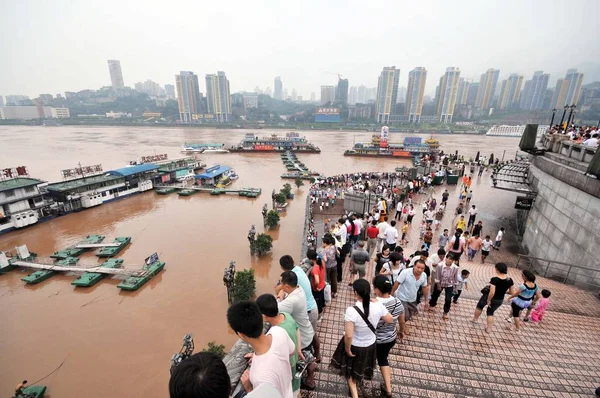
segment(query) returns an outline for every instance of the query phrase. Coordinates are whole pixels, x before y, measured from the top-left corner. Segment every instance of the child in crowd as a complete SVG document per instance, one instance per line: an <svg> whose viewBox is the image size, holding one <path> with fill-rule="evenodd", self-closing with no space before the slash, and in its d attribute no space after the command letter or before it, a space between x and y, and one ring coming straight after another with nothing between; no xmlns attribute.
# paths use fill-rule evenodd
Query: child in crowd
<svg viewBox="0 0 600 398"><path fill-rule="evenodd" d="M454 304L458 304L458 300L463 290L469 290L468 284L468 280L470 273L468 270L464 269L458 277L458 284L456 288L455 292L453 296L453 302Z"/></svg>
<svg viewBox="0 0 600 398"><path fill-rule="evenodd" d="M524 321L528 322L530 318L530 312L531 314L531 320L536 324L540 322L543 318L545 314L550 303L549 297L551 296L551 292L544 288L541 292L542 298L539 299L534 309L528 309Z"/></svg>
<svg viewBox="0 0 600 398"><path fill-rule="evenodd" d="M426 224L425 221L422 221L420 226L419 229L419 235L420 241L423 241L424 236L426 228Z"/></svg>
<svg viewBox="0 0 600 398"><path fill-rule="evenodd" d="M482 243L481 256L482 260L481 261L482 265L485 261L486 257L488 257L491 249L494 245L489 235L486 235L486 236Z"/></svg>
<svg viewBox="0 0 600 398"><path fill-rule="evenodd" d="M404 223L402 227L402 231L401 244L407 245L406 244L408 243L407 239L406 239L409 227L409 225L408 221L404 221Z"/></svg>
<svg viewBox="0 0 600 398"><path fill-rule="evenodd" d="M494 248L495 250L499 250L504 234L505 229L503 226L498 232L498 233L495 240Z"/></svg>

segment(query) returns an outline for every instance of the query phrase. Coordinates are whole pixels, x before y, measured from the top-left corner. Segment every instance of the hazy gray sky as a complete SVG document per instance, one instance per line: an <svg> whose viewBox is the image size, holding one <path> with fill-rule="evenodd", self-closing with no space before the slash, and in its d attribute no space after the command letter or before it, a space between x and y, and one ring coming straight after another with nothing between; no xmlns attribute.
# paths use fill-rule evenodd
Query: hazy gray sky
<svg viewBox="0 0 600 398"><path fill-rule="evenodd" d="M353 87L362 84L375 87L382 67L394 65L401 69L400 86L406 86L409 71L418 65L428 68L427 93L432 92L446 66L459 66L463 76L477 79L489 67L500 68L502 79L512 73L522 73L527 79L536 69L551 73L551 84L573 66L586 73L584 84L600 74L600 43L597 19L600 14L600 0L471 0L365 1L353 0L251 1L59 0L4 0L0 17L0 95L17 94L36 96L41 93L60 93L110 85L107 59L120 59L126 86L149 78L161 84L174 83L174 75L181 70L190 70L200 75L204 92L204 74L226 71L233 92L273 86L273 77L280 75L289 93L293 87L307 99L313 90L319 99L319 85L336 84L337 76L325 72L341 73Z"/></svg>

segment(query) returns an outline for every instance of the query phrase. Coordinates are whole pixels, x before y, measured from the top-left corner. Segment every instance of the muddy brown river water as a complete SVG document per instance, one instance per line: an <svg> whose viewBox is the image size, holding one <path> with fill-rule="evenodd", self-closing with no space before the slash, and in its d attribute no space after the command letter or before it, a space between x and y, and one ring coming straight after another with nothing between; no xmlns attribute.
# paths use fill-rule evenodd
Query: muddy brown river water
<svg viewBox="0 0 600 398"><path fill-rule="evenodd" d="M140 266L144 258L156 251L166 263L165 270L136 292L123 292L116 288L118 279L104 279L92 288L75 288L69 284L75 276L59 275L37 285L26 285L20 280L27 272L18 270L0 276L0 396L10 396L16 383L27 378L30 383L42 378L63 363L62 367L41 383L49 386L47 396L53 398L90 397L166 397L171 355L179 350L183 334L193 333L198 351L212 340L230 347L236 339L227 326L225 315L228 305L222 279L223 269L234 259L239 269L253 267L256 271L258 293L269 292L280 271L277 259L285 253L297 258L300 251L307 186L292 191L297 195L282 217L279 229L268 233L274 238L273 254L258 260L249 255L247 232L252 223L262 232L261 206L271 201L270 192L284 185L279 175L286 171L278 154L232 154L199 155L207 165L222 164L233 167L240 177L232 187L261 187L264 194L255 200L233 196L213 196L202 193L187 197L157 195L152 191L136 195L0 236L0 251L24 244L43 257L76 242L86 235L132 236L132 243L119 256L128 264ZM224 142L227 147L240 141L248 130L115 127L11 127L0 127L0 168L26 165L33 177L53 182L61 180L60 170L84 165L101 163L106 170L124 167L129 161L146 155L167 153L171 159L182 156L179 152L184 142ZM311 169L329 175L358 171L392 171L395 167L411 164L409 159L397 159L344 157L342 152L356 142L370 141L371 132L307 131L301 133L322 149L322 154L298 154L299 158ZM514 138L458 135L435 135L444 151L458 151L466 156L474 156L479 149L486 155L514 157L519 141ZM92 252L82 255L82 262L99 262ZM391 141L402 141L405 134L391 133ZM261 136L285 131L260 130L254 132Z"/></svg>

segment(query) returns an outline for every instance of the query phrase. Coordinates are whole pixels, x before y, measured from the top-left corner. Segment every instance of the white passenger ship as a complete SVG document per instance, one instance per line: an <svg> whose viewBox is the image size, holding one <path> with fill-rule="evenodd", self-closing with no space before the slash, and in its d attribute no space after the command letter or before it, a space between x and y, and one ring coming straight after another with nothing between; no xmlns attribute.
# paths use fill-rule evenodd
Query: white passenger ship
<svg viewBox="0 0 600 398"><path fill-rule="evenodd" d="M521 137L525 129L526 125L518 125L514 126L506 125L495 125L487 131L486 136L496 136L517 137ZM539 125L538 127L537 136L539 136L545 132L549 127L548 125Z"/></svg>

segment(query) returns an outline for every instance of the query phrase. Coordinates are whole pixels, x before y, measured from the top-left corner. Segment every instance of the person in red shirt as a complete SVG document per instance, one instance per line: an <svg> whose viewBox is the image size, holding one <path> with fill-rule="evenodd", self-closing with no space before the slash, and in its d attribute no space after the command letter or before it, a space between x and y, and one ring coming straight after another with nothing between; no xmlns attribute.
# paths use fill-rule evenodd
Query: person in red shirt
<svg viewBox="0 0 600 398"><path fill-rule="evenodd" d="M311 249L307 251L307 257L310 261L312 268L310 272L310 277L313 297L314 297L317 304L319 316L321 314L325 306L325 296L324 291L326 283L326 270L325 263L317 254L316 250Z"/></svg>
<svg viewBox="0 0 600 398"><path fill-rule="evenodd" d="M378 244L378 239L379 230L377 227L377 221L374 219L367 229L367 251L371 259L373 256Z"/></svg>

